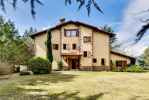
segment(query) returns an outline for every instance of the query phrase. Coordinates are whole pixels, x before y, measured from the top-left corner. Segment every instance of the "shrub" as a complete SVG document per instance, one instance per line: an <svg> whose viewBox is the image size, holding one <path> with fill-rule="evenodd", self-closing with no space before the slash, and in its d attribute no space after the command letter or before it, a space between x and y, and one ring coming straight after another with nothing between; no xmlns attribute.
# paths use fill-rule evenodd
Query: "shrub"
<svg viewBox="0 0 149 100"><path fill-rule="evenodd" d="M32 75L32 72L30 71L24 71L20 72L21 77L23 75Z"/></svg>
<svg viewBox="0 0 149 100"><path fill-rule="evenodd" d="M50 73L52 69L51 70L51 65L49 61L48 60L43 58L37 57L38 58L33 58L29 60L28 65L30 70L35 74L46 74Z"/></svg>
<svg viewBox="0 0 149 100"><path fill-rule="evenodd" d="M144 66L143 69L145 70L149 70L149 66Z"/></svg>
<svg viewBox="0 0 149 100"><path fill-rule="evenodd" d="M126 72L143 72L143 68L137 65L133 65L129 67L126 69Z"/></svg>
<svg viewBox="0 0 149 100"><path fill-rule="evenodd" d="M63 63L64 62L60 61L58 63L59 70L63 70Z"/></svg>

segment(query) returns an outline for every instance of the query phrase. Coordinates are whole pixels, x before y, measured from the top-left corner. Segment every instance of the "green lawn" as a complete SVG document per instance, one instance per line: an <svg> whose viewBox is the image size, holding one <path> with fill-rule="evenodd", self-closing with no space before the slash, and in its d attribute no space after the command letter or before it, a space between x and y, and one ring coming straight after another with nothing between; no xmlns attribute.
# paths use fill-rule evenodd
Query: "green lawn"
<svg viewBox="0 0 149 100"><path fill-rule="evenodd" d="M65 71L63 72L52 72L54 73L48 75L18 76L19 75L12 76L7 80L0 80L0 96L1 94L0 100L5 98L7 100L17 100L24 100L23 98L27 98L26 100L149 100L149 74L148 72L144 73L131 73L111 72L91 72L69 71Z"/></svg>

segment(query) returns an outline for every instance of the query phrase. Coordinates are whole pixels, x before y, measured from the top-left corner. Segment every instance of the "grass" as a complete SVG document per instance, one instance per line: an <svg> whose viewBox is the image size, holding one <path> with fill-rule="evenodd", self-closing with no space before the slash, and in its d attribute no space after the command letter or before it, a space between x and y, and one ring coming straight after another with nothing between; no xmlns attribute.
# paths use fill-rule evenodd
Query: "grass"
<svg viewBox="0 0 149 100"><path fill-rule="evenodd" d="M77 71L63 71L61 72L53 72L52 74L46 75L41 75L23 76L19 76L11 77L9 80L5 81L4 80L0 82L0 93L1 97L8 98L5 100L13 100L12 97L18 100L23 100L20 98L31 98L27 100L49 100L50 97L50 100L149 100L149 74L148 72L144 73L129 73L123 72L125 73L119 72L87 72L81 71L83 72Z"/></svg>

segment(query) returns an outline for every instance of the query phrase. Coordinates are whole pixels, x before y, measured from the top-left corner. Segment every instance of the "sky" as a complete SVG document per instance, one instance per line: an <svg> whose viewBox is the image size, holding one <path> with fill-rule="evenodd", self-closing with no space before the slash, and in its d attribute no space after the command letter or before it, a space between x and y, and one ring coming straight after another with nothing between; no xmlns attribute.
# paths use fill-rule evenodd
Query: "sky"
<svg viewBox="0 0 149 100"><path fill-rule="evenodd" d="M36 7L36 17L37 18L33 19L30 13L30 8L29 3L24 4L20 0L17 5L17 9L15 10L9 5L6 6L6 13L0 10L0 15L4 16L6 19L10 19L14 22L20 33L22 35L25 30L30 28L31 27L35 28L39 31L50 27L53 26L58 23L60 18L66 18L66 20L72 20L85 22L95 26L100 27L104 25L107 25L112 27L117 35L118 39L118 43L124 42L124 43L121 49L122 49L127 53L134 56L138 56L143 53L144 50L148 47L149 47L149 35L147 31L147 33L140 42L134 45L133 43L137 32L141 27L141 25L146 24L139 21L145 19L149 17L149 13L144 12L148 9L149 0L97 0L97 1L104 13L104 14L99 13L94 7L93 9L92 7L90 16L87 15L87 12L84 5L80 11L77 10L77 5L75 1L71 6L66 6L64 0L43 0L41 1L45 4L42 6L37 4ZM76 0L71 0L74 1Z"/></svg>

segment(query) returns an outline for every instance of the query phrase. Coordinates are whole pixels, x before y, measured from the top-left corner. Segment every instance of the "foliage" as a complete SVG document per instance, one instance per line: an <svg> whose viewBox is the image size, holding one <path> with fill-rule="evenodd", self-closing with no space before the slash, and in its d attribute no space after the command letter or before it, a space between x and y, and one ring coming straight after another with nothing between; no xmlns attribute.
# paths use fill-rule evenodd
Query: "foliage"
<svg viewBox="0 0 149 100"><path fill-rule="evenodd" d="M9 63L15 65L22 64L26 64L26 63L33 55L30 51L29 47L30 43L25 39L19 36L18 33L17 29L15 27L14 23L9 20L7 21L2 17L0 17L0 61L3 62Z"/></svg>
<svg viewBox="0 0 149 100"><path fill-rule="evenodd" d="M97 9L100 13L104 13L103 12L98 3L97 4L97 0L75 0L78 4L78 10L79 10L84 6L86 6L86 8L88 12L88 16L90 15L92 6ZM149 28L149 19L148 19L144 22L146 22L138 32L136 36L137 38L136 37L136 42L138 42L142 38ZM36 3L42 5L44 4L40 1L42 0L20 0L23 2L27 4L28 4L28 2L30 3L31 11L32 16L35 18L36 13L35 9L35 5ZM1 8L4 12L6 12L5 7L6 4L11 4L14 9L16 9L17 4L18 0L0 0L0 4ZM71 5L73 0L65 0L65 4L67 5L67 4Z"/></svg>
<svg viewBox="0 0 149 100"><path fill-rule="evenodd" d="M91 12L91 8L92 6L96 8L100 13L104 13L103 12L100 7L97 3L96 0L76 0L76 1L79 5L78 9L79 11L82 7L83 6L85 5L88 12L88 16L89 16ZM71 5L72 4L72 0L65 0L65 4L67 5L67 4Z"/></svg>
<svg viewBox="0 0 149 100"><path fill-rule="evenodd" d="M114 31L110 26L106 25L105 24L102 28L102 30L107 31L105 32L113 33Z"/></svg>
<svg viewBox="0 0 149 100"><path fill-rule="evenodd" d="M111 33L114 33L114 31L110 26L106 25L105 24L102 28L103 31ZM116 34L114 34L110 39L110 43L112 44L116 42L117 38L116 39Z"/></svg>
<svg viewBox="0 0 149 100"><path fill-rule="evenodd" d="M20 72L20 75L31 75L31 72L29 71L24 71Z"/></svg>
<svg viewBox="0 0 149 100"><path fill-rule="evenodd" d="M32 16L35 17L36 13L35 9L35 5L36 3L42 5L44 4L40 1L42 0L20 0L23 2L27 4L28 4L28 1L30 3L31 11ZM1 8L4 12L6 12L5 7L6 4L11 4L15 10L17 8L17 4L18 0L0 0L0 4Z"/></svg>
<svg viewBox="0 0 149 100"><path fill-rule="evenodd" d="M0 17L0 61L5 62L12 64L25 64L28 59L32 56L30 53L29 49L28 48L28 44L27 46L26 41L23 40L22 37L21 38L18 34L17 28L16 30L14 23L9 20L7 21L2 17Z"/></svg>
<svg viewBox="0 0 149 100"><path fill-rule="evenodd" d="M143 72L143 68L137 65L133 65L129 67L126 69L126 72Z"/></svg>
<svg viewBox="0 0 149 100"><path fill-rule="evenodd" d="M114 61L111 61L111 71L116 72L117 72L116 65Z"/></svg>
<svg viewBox="0 0 149 100"><path fill-rule="evenodd" d="M145 50L144 55L144 59L145 65L149 65L149 47Z"/></svg>
<svg viewBox="0 0 149 100"><path fill-rule="evenodd" d="M29 30L25 30L24 35L23 33L23 37L30 37L30 35L38 31L32 27L30 27Z"/></svg>
<svg viewBox="0 0 149 100"><path fill-rule="evenodd" d="M50 62L46 59L38 57L37 58L33 58L29 60L28 65L30 70L35 74L47 74L51 72L51 66Z"/></svg>
<svg viewBox="0 0 149 100"><path fill-rule="evenodd" d="M146 23L146 24L142 26L141 30L139 30L138 34L137 32L137 37L136 41L137 43L140 39L141 40L144 35L149 29L149 22Z"/></svg>
<svg viewBox="0 0 149 100"><path fill-rule="evenodd" d="M144 66L143 69L145 70L149 70L149 66Z"/></svg>
<svg viewBox="0 0 149 100"><path fill-rule="evenodd" d="M144 67L145 64L144 59L144 55L142 55L138 57L138 62L140 66Z"/></svg>
<svg viewBox="0 0 149 100"><path fill-rule="evenodd" d="M76 0L76 1L79 5L78 9L79 11L82 7L83 6L85 5L88 12L88 15L90 15L91 9L92 6L96 8L99 12L103 13L103 12L100 7L99 4L98 5L96 0ZM42 0L20 0L23 2L27 4L28 4L28 1L30 3L31 11L32 16L35 17L36 13L35 9L35 5L36 3L42 5L44 4L40 1ZM4 12L6 12L5 8L6 2L8 5L10 1L12 3L10 3L15 10L17 5L18 0L0 0L0 4L1 8ZM67 5L67 4L71 5L73 0L65 0L65 4Z"/></svg>
<svg viewBox="0 0 149 100"><path fill-rule="evenodd" d="M149 66L149 47L145 49L144 53L140 56L138 61L139 63L139 65L144 66Z"/></svg>
<svg viewBox="0 0 149 100"><path fill-rule="evenodd" d="M50 62L51 64L53 60L52 49L51 37L52 39L51 35L51 31L49 29L48 33L47 44L46 42L47 46L47 57Z"/></svg>
<svg viewBox="0 0 149 100"><path fill-rule="evenodd" d="M60 61L58 63L59 70L63 70L63 63L64 62Z"/></svg>

